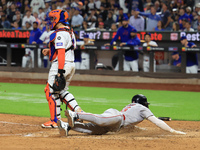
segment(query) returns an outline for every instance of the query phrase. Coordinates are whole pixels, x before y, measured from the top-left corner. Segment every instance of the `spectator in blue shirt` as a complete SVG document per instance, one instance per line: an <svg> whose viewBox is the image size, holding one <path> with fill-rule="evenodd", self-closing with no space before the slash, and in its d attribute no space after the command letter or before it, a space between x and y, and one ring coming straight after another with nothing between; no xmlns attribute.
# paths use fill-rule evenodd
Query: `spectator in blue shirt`
<svg viewBox="0 0 200 150"><path fill-rule="evenodd" d="M1 18L1 24L4 29L10 29L11 27L10 22L6 19L6 15L2 15Z"/></svg>
<svg viewBox="0 0 200 150"><path fill-rule="evenodd" d="M192 10L190 6L186 7L186 12L190 19L190 21L193 21L194 18L192 14Z"/></svg>
<svg viewBox="0 0 200 150"><path fill-rule="evenodd" d="M135 28L136 28L137 31L144 31L144 27L145 23L144 22L144 18L136 13L135 12L133 9L131 12L131 16L132 15L129 20L129 24L133 26Z"/></svg>
<svg viewBox="0 0 200 150"><path fill-rule="evenodd" d="M71 25L73 28L74 29L80 29L81 26L83 22L83 18L80 14L80 10L77 6L76 9L73 16L72 15Z"/></svg>
<svg viewBox="0 0 200 150"><path fill-rule="evenodd" d="M160 21L158 21L157 28L156 26L155 31L165 31L163 28L163 23L160 19Z"/></svg>
<svg viewBox="0 0 200 150"><path fill-rule="evenodd" d="M17 30L21 29L21 27L19 27L19 23L17 22L15 22L10 25L12 25L12 29Z"/></svg>
<svg viewBox="0 0 200 150"><path fill-rule="evenodd" d="M43 28L41 29L42 33L46 31L46 27L48 24L48 27L51 23L49 16L48 18L48 13L47 13L43 22Z"/></svg>
<svg viewBox="0 0 200 150"><path fill-rule="evenodd" d="M128 71L132 70L133 71L138 72L138 52L136 51L125 51L124 56L124 71ZM139 46L140 44L140 40L137 36L137 30L133 28L130 33L131 37L131 39L124 43L121 43L120 46L125 46L123 45L132 46Z"/></svg>
<svg viewBox="0 0 200 150"><path fill-rule="evenodd" d="M150 13L146 13L137 11L138 14L144 16L146 16L148 19L146 29L148 31L153 31L156 27L158 23L159 20L160 22L161 18L160 16L156 14L156 10L155 6L151 6Z"/></svg>
<svg viewBox="0 0 200 150"><path fill-rule="evenodd" d="M128 18L127 14L123 13L123 9L121 8L119 8L119 15L117 15L116 23L117 22L121 22L123 18L124 17Z"/></svg>
<svg viewBox="0 0 200 150"><path fill-rule="evenodd" d="M180 28L180 30L183 30L184 28L184 26L182 22L184 19L190 21L190 19L188 15L187 14L186 12L185 14L185 10L186 9L182 8L179 10L179 14L180 16L178 20Z"/></svg>
<svg viewBox="0 0 200 150"><path fill-rule="evenodd" d="M183 31L184 31L186 27L186 23L189 22L187 18L186 20L185 18L180 22L182 22L181 26L183 27L181 28L179 23L179 25L180 29L178 30Z"/></svg>
<svg viewBox="0 0 200 150"><path fill-rule="evenodd" d="M186 52L186 73L198 73L198 63L197 54L194 52ZM182 36L181 39L181 43L184 47L188 47L192 48L197 46L192 42L188 42L187 38L185 37L187 36Z"/></svg>

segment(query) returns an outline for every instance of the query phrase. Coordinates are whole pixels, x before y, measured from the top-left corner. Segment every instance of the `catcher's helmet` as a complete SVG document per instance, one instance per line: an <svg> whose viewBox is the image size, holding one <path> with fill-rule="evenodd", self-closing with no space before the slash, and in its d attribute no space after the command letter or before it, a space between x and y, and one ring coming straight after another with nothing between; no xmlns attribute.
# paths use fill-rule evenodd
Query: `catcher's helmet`
<svg viewBox="0 0 200 150"><path fill-rule="evenodd" d="M65 24L63 25L67 25L69 23L67 22L69 15L68 17L68 12L64 11L60 9L55 9L57 10L51 10L53 11L49 12L49 17L51 21L51 27L50 25L51 30L54 30L57 23L60 23L58 22Z"/></svg>
<svg viewBox="0 0 200 150"><path fill-rule="evenodd" d="M142 95L143 94L139 94L134 96L133 95L132 102L135 101L133 102L138 103L148 108L150 107L147 105L151 104L147 102L147 100L146 96Z"/></svg>

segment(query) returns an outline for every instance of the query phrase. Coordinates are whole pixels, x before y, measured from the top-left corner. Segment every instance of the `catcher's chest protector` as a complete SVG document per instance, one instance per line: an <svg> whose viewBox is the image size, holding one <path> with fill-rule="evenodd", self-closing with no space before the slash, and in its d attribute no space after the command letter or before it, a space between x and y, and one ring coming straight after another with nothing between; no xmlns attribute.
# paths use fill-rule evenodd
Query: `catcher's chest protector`
<svg viewBox="0 0 200 150"><path fill-rule="evenodd" d="M56 52L54 41L56 37L57 32L61 31L65 31L69 33L72 39L72 37L73 29L71 28L63 27L65 28L60 28L54 31L50 36L50 47L49 45L50 49L49 60L52 61L56 58L57 54L57 50Z"/></svg>

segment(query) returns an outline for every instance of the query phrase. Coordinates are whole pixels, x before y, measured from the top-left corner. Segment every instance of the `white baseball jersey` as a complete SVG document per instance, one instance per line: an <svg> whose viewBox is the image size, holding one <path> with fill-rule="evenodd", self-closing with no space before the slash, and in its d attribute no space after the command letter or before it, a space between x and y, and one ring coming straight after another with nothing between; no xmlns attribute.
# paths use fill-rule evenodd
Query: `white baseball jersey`
<svg viewBox="0 0 200 150"><path fill-rule="evenodd" d="M47 43L47 45L50 41L50 35L55 31L44 31L40 37L39 39L42 41L44 42L42 43ZM48 56L44 56L43 59L48 60Z"/></svg>
<svg viewBox="0 0 200 150"><path fill-rule="evenodd" d="M153 113L146 107L140 104L136 103L132 103L128 105L121 111L124 116L125 116L124 125L124 126L131 125L135 125L139 123L145 119L151 116L153 116Z"/></svg>
<svg viewBox="0 0 200 150"><path fill-rule="evenodd" d="M76 41L74 33L72 35L72 39L70 34L71 33L69 33L65 31L59 31L61 32L57 32L56 37L54 41L55 45L55 49L67 49L71 47L73 45L74 45L74 49L76 48ZM65 61L68 61L73 62L74 60L74 50L69 50L65 53Z"/></svg>
<svg viewBox="0 0 200 150"><path fill-rule="evenodd" d="M151 42L150 40L149 45L157 47L155 46L158 46L156 42L152 41ZM149 60L149 55L145 54L143 58L143 59L148 60ZM143 43L143 47L147 47L147 43Z"/></svg>
<svg viewBox="0 0 200 150"><path fill-rule="evenodd" d="M61 118L60 111L60 106L59 108L61 102L60 99L61 96L66 104L69 100L68 106L69 108L69 106L76 111L76 110L80 109L73 95L67 91L71 80L75 72L74 53L74 48L76 45L76 41L75 36L73 32L71 32L71 34L66 30L63 28L59 28L61 29L58 29L50 35L50 45L49 60L52 61L50 71L49 69L48 82L50 86L50 93L55 93L51 95L55 100L55 117L60 119ZM51 87L53 86L55 79L56 74L57 76L58 70L58 63L57 50L59 49L65 49L65 62L63 70L65 70L64 76L66 80L66 84L64 89L60 91L56 91L56 93ZM70 27L65 27L68 28Z"/></svg>
<svg viewBox="0 0 200 150"><path fill-rule="evenodd" d="M87 50L82 50L81 55L81 60L80 69L85 70L90 68L90 56ZM88 41L88 43L95 43L92 41Z"/></svg>
<svg viewBox="0 0 200 150"><path fill-rule="evenodd" d="M34 54L33 50L29 49L31 48L26 48L25 51L25 55L27 56L23 56L22 59L22 66L23 68L28 67L30 68L35 66L34 65L32 62L34 58Z"/></svg>
<svg viewBox="0 0 200 150"><path fill-rule="evenodd" d="M39 39L44 42L47 43L49 43L50 39L50 35L55 31L44 31L40 37Z"/></svg>
<svg viewBox="0 0 200 150"><path fill-rule="evenodd" d="M44 19L45 21L45 13L43 12L38 14L38 19L42 22Z"/></svg>
<svg viewBox="0 0 200 150"><path fill-rule="evenodd" d="M44 0L32 0L30 4L30 5L32 9L32 13L37 12L39 15L39 9L40 7L45 8Z"/></svg>
<svg viewBox="0 0 200 150"><path fill-rule="evenodd" d="M156 42L155 41L151 41L150 40L149 45L154 46L158 46ZM143 47L147 47L147 43L143 43Z"/></svg>
<svg viewBox="0 0 200 150"><path fill-rule="evenodd" d="M75 70L74 57L74 52L73 48L70 47L74 46L76 49L76 40L73 31L71 36L70 33L66 31L60 30L62 31L54 32L52 33L50 37L51 42L50 45L50 55L49 60L52 61L52 65L50 69L49 74L48 83L52 86L54 82L55 76L58 72L58 63L57 52L56 54L57 49L66 49L65 56L65 64L63 70L64 68L65 72L64 76L65 76L69 77L66 79L67 83L65 89L63 90L67 90L68 88L69 83L71 79L74 74ZM68 28L67 26L66 28Z"/></svg>
<svg viewBox="0 0 200 150"><path fill-rule="evenodd" d="M131 125L135 125L139 123L145 119L151 116L153 116L153 114L149 109L142 105L137 103L132 103L128 105L120 112L118 110L114 109L109 109L104 112L105 113L98 115L100 114L82 113L77 113L79 117L79 119L84 120L91 122L91 123L82 124L80 123L75 123L73 130L80 132L94 134L104 134L110 131L110 132L114 132L119 131L121 127Z"/></svg>
<svg viewBox="0 0 200 150"><path fill-rule="evenodd" d="M30 22L32 26L34 21L35 22L36 21L35 17L31 15L29 18L26 16L23 17L22 21L22 25L23 27L26 26L26 22Z"/></svg>
<svg viewBox="0 0 200 150"><path fill-rule="evenodd" d="M146 51L146 54L144 51L143 62L143 71L145 72L149 72L150 65L149 67L150 64L149 63L149 55ZM156 42L152 41L151 42L150 40L149 45L157 47L155 46L158 46ZM154 58L154 72L156 72L156 62ZM144 42L143 47L147 47L147 43L145 43Z"/></svg>

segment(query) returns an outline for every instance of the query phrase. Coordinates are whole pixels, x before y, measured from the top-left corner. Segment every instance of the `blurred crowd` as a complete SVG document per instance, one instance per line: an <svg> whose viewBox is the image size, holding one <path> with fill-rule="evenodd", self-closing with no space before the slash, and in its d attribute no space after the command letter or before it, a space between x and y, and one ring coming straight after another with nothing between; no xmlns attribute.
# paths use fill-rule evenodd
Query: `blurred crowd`
<svg viewBox="0 0 200 150"><path fill-rule="evenodd" d="M48 14L51 10L57 9L61 9L66 10L69 14L69 18L68 23L76 30L99 30L97 31L110 30L110 31L117 30L121 26L121 22L123 17L129 17L129 24L136 28L138 32L139 31L200 31L200 4L198 1L190 0L11 0L13 1L5 0L0 0L0 28L9 29L22 29L33 30L33 22L38 22L38 26L40 30L44 30L45 25L47 23L45 19Z"/></svg>
<svg viewBox="0 0 200 150"><path fill-rule="evenodd" d="M117 31L117 33L110 43L106 43L105 45L114 45L119 36L124 38L120 38L120 46L128 45L129 46L137 46L142 44L140 40L137 36L137 31L147 31L145 37L145 43L141 46L158 46L157 42L151 41L151 31L200 31L200 4L198 0L194 1L195 0L15 0L11 1L7 0L0 0L0 28L7 29L21 29L30 30L30 36L26 43L33 44L48 44L50 35L53 31L50 30L48 14L51 10L60 9L67 11L69 15L68 21L69 25L76 31L79 30L91 31L95 30L102 31ZM139 55L137 51L125 51L123 55L124 55L123 69L126 71L139 71L138 61L139 59ZM90 69L90 58L88 50L75 50L75 57L76 69ZM187 69L186 73L198 73L198 59L196 53L187 54ZM29 48L25 48L25 54L22 59L22 67L34 67L34 58L33 49ZM75 32L78 46L83 47L86 45L95 45L89 38L87 33L82 41L79 39L78 32ZM46 69L49 65L48 60L48 56L41 56L41 49L38 47L38 67L43 65ZM143 68L144 72L149 72L149 55L144 53L143 56ZM119 70L118 54L112 58L112 66L115 70ZM187 47L192 47L196 46L194 43L188 42L186 38L181 37L181 44ZM175 53L172 58L177 61L175 66L180 66L181 58L179 54ZM154 59L154 73L156 70L156 65L158 60ZM94 63L96 64L97 58Z"/></svg>

